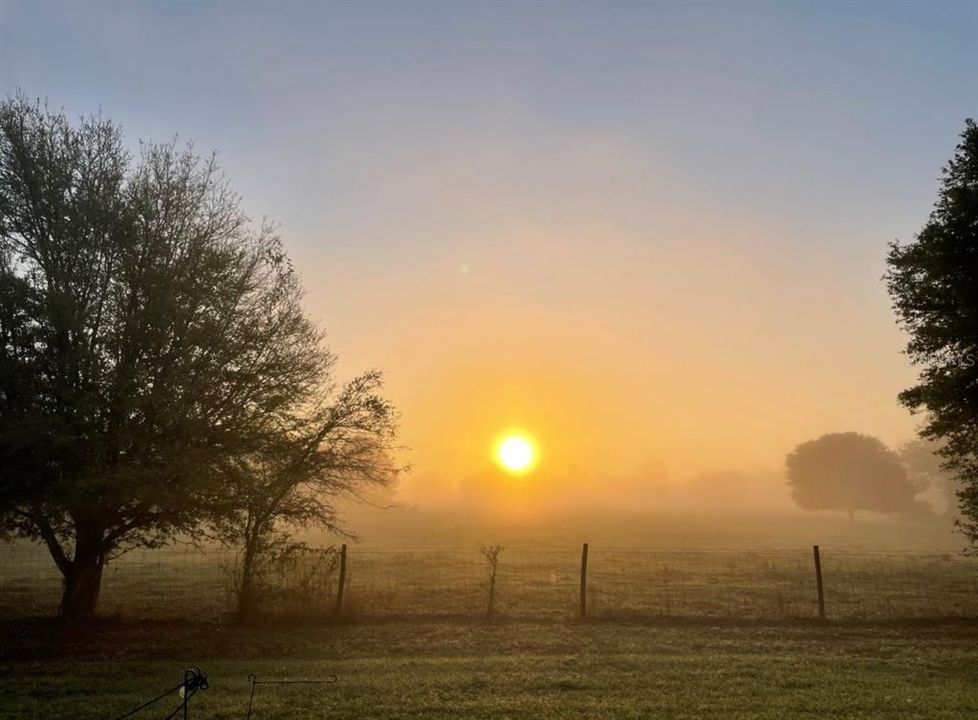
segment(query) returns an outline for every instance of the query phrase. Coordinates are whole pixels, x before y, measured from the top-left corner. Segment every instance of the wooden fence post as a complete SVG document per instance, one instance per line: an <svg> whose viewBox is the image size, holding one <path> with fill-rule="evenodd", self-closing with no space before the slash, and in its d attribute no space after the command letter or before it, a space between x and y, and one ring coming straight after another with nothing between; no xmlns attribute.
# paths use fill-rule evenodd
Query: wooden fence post
<svg viewBox="0 0 978 720"><path fill-rule="evenodd" d="M588 543L583 543L581 560L580 583L580 618L584 620L587 616L587 576L588 554Z"/></svg>
<svg viewBox="0 0 978 720"><path fill-rule="evenodd" d="M346 576L347 546L345 543L341 545L340 554L340 562L338 583L338 587L335 610L338 615L342 610Z"/></svg>
<svg viewBox="0 0 978 720"><path fill-rule="evenodd" d="M819 546L814 544L813 549L813 553L817 587L819 618L822 620L826 619L824 596L823 582Z"/></svg>

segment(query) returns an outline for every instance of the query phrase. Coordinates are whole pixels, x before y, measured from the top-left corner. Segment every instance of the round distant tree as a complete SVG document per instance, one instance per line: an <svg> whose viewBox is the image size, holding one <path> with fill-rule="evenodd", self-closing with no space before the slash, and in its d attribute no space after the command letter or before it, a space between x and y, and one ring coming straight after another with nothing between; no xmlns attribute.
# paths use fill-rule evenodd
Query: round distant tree
<svg viewBox="0 0 978 720"><path fill-rule="evenodd" d="M878 439L853 432L827 434L817 439L800 444L786 458L787 480L792 492L792 498L800 508L807 510L845 510L853 522L856 510L889 513L906 511L912 507L916 491L899 456Z"/></svg>

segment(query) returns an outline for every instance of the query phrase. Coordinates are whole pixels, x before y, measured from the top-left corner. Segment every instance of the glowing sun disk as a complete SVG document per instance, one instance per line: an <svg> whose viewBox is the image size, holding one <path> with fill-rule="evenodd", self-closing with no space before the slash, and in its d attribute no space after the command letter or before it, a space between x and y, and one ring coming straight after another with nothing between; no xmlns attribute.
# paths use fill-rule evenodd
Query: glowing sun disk
<svg viewBox="0 0 978 720"><path fill-rule="evenodd" d="M496 450L496 459L503 469L513 474L523 474L531 469L535 460L535 451L532 443L526 436L519 434L510 434L503 437Z"/></svg>

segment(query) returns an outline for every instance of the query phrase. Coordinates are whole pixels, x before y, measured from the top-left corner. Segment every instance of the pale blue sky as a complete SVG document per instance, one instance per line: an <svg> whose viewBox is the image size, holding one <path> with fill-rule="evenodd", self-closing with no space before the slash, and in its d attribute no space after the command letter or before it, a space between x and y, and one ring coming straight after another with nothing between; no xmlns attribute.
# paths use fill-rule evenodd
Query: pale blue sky
<svg viewBox="0 0 978 720"><path fill-rule="evenodd" d="M177 133L220 151L242 190L262 193L253 202L284 221L301 223L312 207L299 181L316 181L317 210L329 209L336 222L356 222L362 202L350 180L366 161L441 145L447 137L477 132L545 143L549 134L594 132L614 134L676 163L680 183L762 211L819 222L826 211L860 217L895 202L909 204L915 220L932 193L935 167L946 159L949 143L978 100L978 3L622 3L522 2L368 3L10 2L0 2L0 87L46 96L74 113L101 107L124 123L133 137L161 138Z"/></svg>
<svg viewBox="0 0 978 720"><path fill-rule="evenodd" d="M743 438L716 439L716 454L743 466L775 463L795 437L836 429L858 429L898 441L912 425L892 398L909 378L880 279L887 240L911 237L929 213L941 169L966 118L978 112L978 2L799 3L353 2L342 3L0 2L0 90L41 96L75 114L100 108L124 124L131 139L193 138L200 150L216 149L251 212L278 220L310 290L310 302L349 367L385 365L421 465L437 454L418 425L447 378L483 360L517 374L577 340L644 369L608 413L634 399L636 417L658 393L648 377L680 378L674 406L664 399L655 442L641 436L620 448L623 468L654 459L689 471L697 467L692 447L676 429L704 408L685 399L704 393L703 405L737 402L726 394L733 385L752 397L793 398L789 410L751 413L758 445L737 455ZM718 379L714 394L682 384L690 367ZM623 372L612 361L585 362L595 374ZM516 351L492 339L512 325ZM728 417L702 432L712 439L723 433ZM513 416L526 415L526 399L515 398Z"/></svg>

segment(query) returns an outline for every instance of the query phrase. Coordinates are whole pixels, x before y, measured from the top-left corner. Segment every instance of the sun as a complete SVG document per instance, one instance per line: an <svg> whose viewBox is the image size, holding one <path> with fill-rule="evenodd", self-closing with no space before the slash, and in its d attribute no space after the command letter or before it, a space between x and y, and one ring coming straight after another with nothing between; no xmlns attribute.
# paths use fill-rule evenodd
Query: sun
<svg viewBox="0 0 978 720"><path fill-rule="evenodd" d="M537 453L533 440L526 434L521 432L509 432L501 436L495 448L495 458L499 465L506 471L515 475L522 475L528 473L536 465Z"/></svg>

